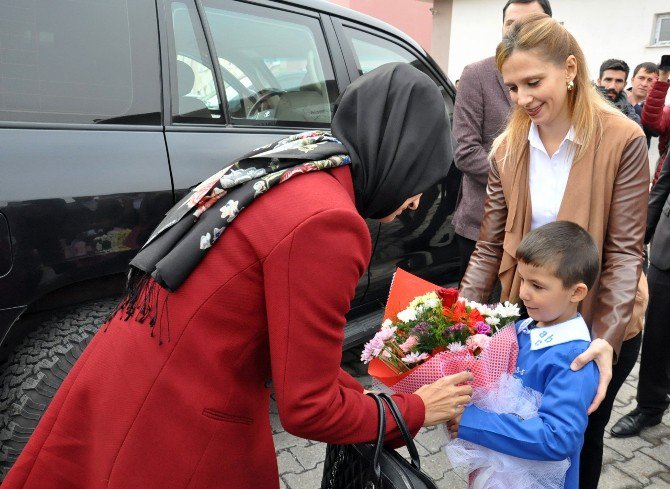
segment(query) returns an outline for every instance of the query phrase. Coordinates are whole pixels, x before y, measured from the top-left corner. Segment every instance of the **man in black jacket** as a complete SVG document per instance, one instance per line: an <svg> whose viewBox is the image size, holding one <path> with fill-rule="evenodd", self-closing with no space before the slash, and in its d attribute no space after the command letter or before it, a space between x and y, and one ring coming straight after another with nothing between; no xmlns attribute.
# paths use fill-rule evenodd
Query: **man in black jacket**
<svg viewBox="0 0 670 489"><path fill-rule="evenodd" d="M645 427L659 424L665 411L670 405L670 355L667 350L670 342L670 155L666 158L658 180L650 194L645 242L649 242L653 235L650 253L650 263L648 271L649 302L643 339L637 395L637 407L631 412L621 418L611 429L612 436L627 437L636 435Z"/></svg>
<svg viewBox="0 0 670 489"><path fill-rule="evenodd" d="M602 63L599 72L599 77L597 81L597 87L609 101L625 115L632 120L641 125L641 121L640 117L628 100L625 90L626 82L630 69L628 65L625 61L616 59L608 59Z"/></svg>

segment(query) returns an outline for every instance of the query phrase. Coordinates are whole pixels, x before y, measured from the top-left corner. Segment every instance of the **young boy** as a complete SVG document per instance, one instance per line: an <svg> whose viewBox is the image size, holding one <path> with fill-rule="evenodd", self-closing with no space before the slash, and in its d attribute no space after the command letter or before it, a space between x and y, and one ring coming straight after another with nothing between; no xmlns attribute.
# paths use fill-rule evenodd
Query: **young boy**
<svg viewBox="0 0 670 489"><path fill-rule="evenodd" d="M578 371L572 371L569 366L575 357L587 349L591 340L588 328L577 309L598 276L599 268L598 249L589 234L577 224L565 221L557 221L542 226L528 233L521 242L516 253L518 270L522 280L519 296L525 305L530 318L517 322L519 353L515 376L521 379L524 386L539 391L542 395L538 416L524 420L513 414L497 414L480 409L474 405L466 406L458 428L458 437L501 453L528 460L545 461L558 461L570 458L570 465L565 478L565 488L578 489L579 457L587 422L587 410L595 395L598 383L598 370L593 362Z"/></svg>

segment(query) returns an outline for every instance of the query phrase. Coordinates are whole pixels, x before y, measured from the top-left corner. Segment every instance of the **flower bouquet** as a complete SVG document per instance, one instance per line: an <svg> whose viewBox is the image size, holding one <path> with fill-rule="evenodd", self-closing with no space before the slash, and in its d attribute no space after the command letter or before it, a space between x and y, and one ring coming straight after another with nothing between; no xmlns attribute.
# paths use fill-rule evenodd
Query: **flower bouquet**
<svg viewBox="0 0 670 489"><path fill-rule="evenodd" d="M369 374L396 392L412 393L423 385L431 383L446 375L454 374L469 369L474 375L473 388L486 388L494 385L503 373L513 373L518 355L518 347L514 323L520 314L517 306L507 302L493 306L481 304L459 297L457 289L444 289L397 268L392 284L381 329L365 346L360 359L369 364Z"/></svg>
<svg viewBox="0 0 670 489"><path fill-rule="evenodd" d="M395 392L412 393L422 386L433 382L444 376L470 369L474 376L472 402L481 409L497 413L514 413L523 420L537 416L542 394L524 386L522 381L513 376L518 355L518 347L515 323L520 314L518 307L509 303L485 305L460 297L456 289L444 289L397 268L391 288L381 329L365 346L360 360L369 364L368 373ZM444 449L453 467L469 473L469 488L496 489L507 487L527 487L533 489L556 489L562 487L569 461L530 461L503 454L461 439L448 441Z"/></svg>

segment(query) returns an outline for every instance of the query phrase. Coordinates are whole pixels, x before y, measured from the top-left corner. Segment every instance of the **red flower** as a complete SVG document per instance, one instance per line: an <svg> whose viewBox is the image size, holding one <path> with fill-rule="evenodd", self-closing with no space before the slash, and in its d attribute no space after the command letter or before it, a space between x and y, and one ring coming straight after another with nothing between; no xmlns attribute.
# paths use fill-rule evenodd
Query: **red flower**
<svg viewBox="0 0 670 489"><path fill-rule="evenodd" d="M449 308L458 300L459 294L457 289L453 288L446 289L441 287L436 290L436 292L442 301L443 307L445 308Z"/></svg>
<svg viewBox="0 0 670 489"><path fill-rule="evenodd" d="M468 313L466 323L470 329L473 334L476 330L477 323L481 321L485 321L485 319L477 309L473 309Z"/></svg>
<svg viewBox="0 0 670 489"><path fill-rule="evenodd" d="M457 300L452 306L446 307L448 306L443 307L443 314L450 322L454 324L463 323L467 323L467 314L466 307L464 303Z"/></svg>

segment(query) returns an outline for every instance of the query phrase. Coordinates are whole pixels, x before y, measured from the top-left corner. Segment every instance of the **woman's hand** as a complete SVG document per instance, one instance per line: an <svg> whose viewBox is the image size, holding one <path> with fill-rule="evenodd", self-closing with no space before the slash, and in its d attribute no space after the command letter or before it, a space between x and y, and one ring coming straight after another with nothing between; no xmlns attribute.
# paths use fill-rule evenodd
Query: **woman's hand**
<svg viewBox="0 0 670 489"><path fill-rule="evenodd" d="M418 389L415 393L423 400L425 407L425 417L423 426L430 426L444 423L461 415L465 406L470 402L472 391L471 385L459 385L474 379L473 375L469 372L465 371L457 374L444 377L431 384L425 385Z"/></svg>
<svg viewBox="0 0 670 489"><path fill-rule="evenodd" d="M588 349L574 359L570 367L574 371L579 370L594 359L599 371L599 383L595 397L588 409L587 413L589 415L597 409L605 397L608 385L612 377L613 349L611 345L605 340L598 338L592 341Z"/></svg>

